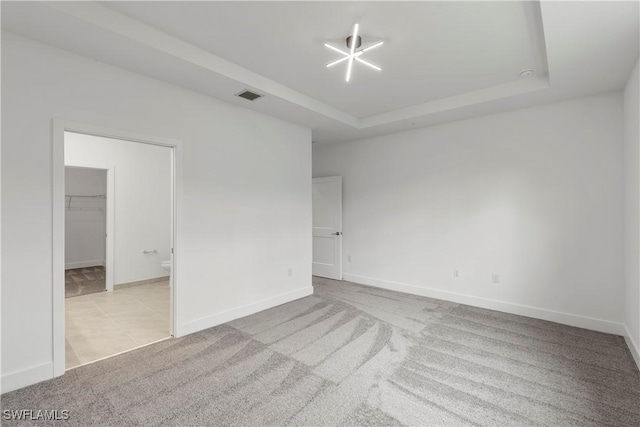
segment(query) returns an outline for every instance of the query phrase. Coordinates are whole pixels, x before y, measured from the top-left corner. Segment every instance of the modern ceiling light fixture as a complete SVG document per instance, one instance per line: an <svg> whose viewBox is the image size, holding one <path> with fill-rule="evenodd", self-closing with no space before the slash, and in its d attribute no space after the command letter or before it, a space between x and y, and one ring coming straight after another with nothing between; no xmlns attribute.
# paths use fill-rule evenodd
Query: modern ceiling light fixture
<svg viewBox="0 0 640 427"><path fill-rule="evenodd" d="M346 44L348 51L346 51L329 43L323 43L326 47L343 55L343 57L327 64L326 67L328 68L345 61L348 62L345 81L349 82L351 77L353 64L354 62L358 62L376 70L381 71L380 67L361 58L362 55L366 52L380 46L385 42L381 41L378 41L364 48L360 49L362 42L362 38L358 33L359 29L359 25L355 23L352 35L346 38Z"/></svg>

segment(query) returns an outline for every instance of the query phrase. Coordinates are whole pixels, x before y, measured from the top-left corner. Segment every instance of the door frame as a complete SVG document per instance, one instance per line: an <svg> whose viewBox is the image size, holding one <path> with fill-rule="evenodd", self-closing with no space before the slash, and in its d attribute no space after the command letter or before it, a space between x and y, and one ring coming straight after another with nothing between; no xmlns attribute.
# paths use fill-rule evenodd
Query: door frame
<svg viewBox="0 0 640 427"><path fill-rule="evenodd" d="M52 341L53 377L58 377L65 373L65 248L65 173L64 146L65 132L71 132L166 147L171 149L172 184L171 195L172 210L171 227L171 245L172 251L170 285L170 332L172 336L178 336L178 325L180 325L179 298L179 262L182 209L182 165L183 147L181 141L162 137L152 136L126 131L117 130L97 125L81 123L68 120L54 118L52 125L52 283Z"/></svg>
<svg viewBox="0 0 640 427"><path fill-rule="evenodd" d="M88 168L106 171L107 175L106 203L105 218L106 225L105 260L105 279L107 292L112 292L114 289L114 271L115 249L114 243L115 223L115 165L83 161L75 162L65 163L65 167L84 168Z"/></svg>

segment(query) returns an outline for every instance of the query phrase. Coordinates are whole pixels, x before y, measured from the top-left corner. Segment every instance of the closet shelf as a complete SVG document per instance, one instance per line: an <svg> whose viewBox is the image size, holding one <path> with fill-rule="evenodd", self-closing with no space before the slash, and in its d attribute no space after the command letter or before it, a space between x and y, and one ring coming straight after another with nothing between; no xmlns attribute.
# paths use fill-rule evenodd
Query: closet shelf
<svg viewBox="0 0 640 427"><path fill-rule="evenodd" d="M71 211L104 211L105 204L106 200L106 194L86 195L70 195L65 195L65 200L66 210Z"/></svg>

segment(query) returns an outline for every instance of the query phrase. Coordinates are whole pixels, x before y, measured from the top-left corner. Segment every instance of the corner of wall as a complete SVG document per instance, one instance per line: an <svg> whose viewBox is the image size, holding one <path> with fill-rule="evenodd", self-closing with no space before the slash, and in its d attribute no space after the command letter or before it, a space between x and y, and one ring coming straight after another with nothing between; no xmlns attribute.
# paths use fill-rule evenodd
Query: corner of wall
<svg viewBox="0 0 640 427"><path fill-rule="evenodd" d="M624 325L625 332L624 337L627 345L636 364L640 371L640 347L634 340L631 333L626 325Z"/></svg>
<svg viewBox="0 0 640 427"><path fill-rule="evenodd" d="M624 211L625 257L625 296L624 305L625 327L625 340L640 370L640 266L638 262L638 257L640 249L640 220L639 216L640 190L640 174L639 170L640 160L640 125L638 120L640 83L639 69L640 65L640 57L629 75L624 91L623 111L624 117L623 129L624 133L624 170L625 204Z"/></svg>
<svg viewBox="0 0 640 427"><path fill-rule="evenodd" d="M313 288L310 283L308 287L301 288L265 299L242 306L194 320L183 323L176 328L175 336L180 337L229 322L236 319L254 314L260 311L266 310L295 300L309 296L313 294Z"/></svg>

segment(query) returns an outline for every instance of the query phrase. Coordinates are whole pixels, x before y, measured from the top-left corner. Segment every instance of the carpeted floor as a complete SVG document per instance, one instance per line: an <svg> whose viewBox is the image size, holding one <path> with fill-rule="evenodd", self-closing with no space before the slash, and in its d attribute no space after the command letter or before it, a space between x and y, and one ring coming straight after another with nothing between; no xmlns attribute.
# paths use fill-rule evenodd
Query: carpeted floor
<svg viewBox="0 0 640 427"><path fill-rule="evenodd" d="M640 426L640 376L622 337L452 303L324 279L314 279L315 295L179 339L169 340L104 361L74 369L62 377L2 396L1 409L67 409L71 418L58 425L178 425L286 425L555 426Z"/></svg>
<svg viewBox="0 0 640 427"><path fill-rule="evenodd" d="M93 267L89 267L65 270L65 296L66 298L107 291L106 290L105 268L102 266L97 266Z"/></svg>

